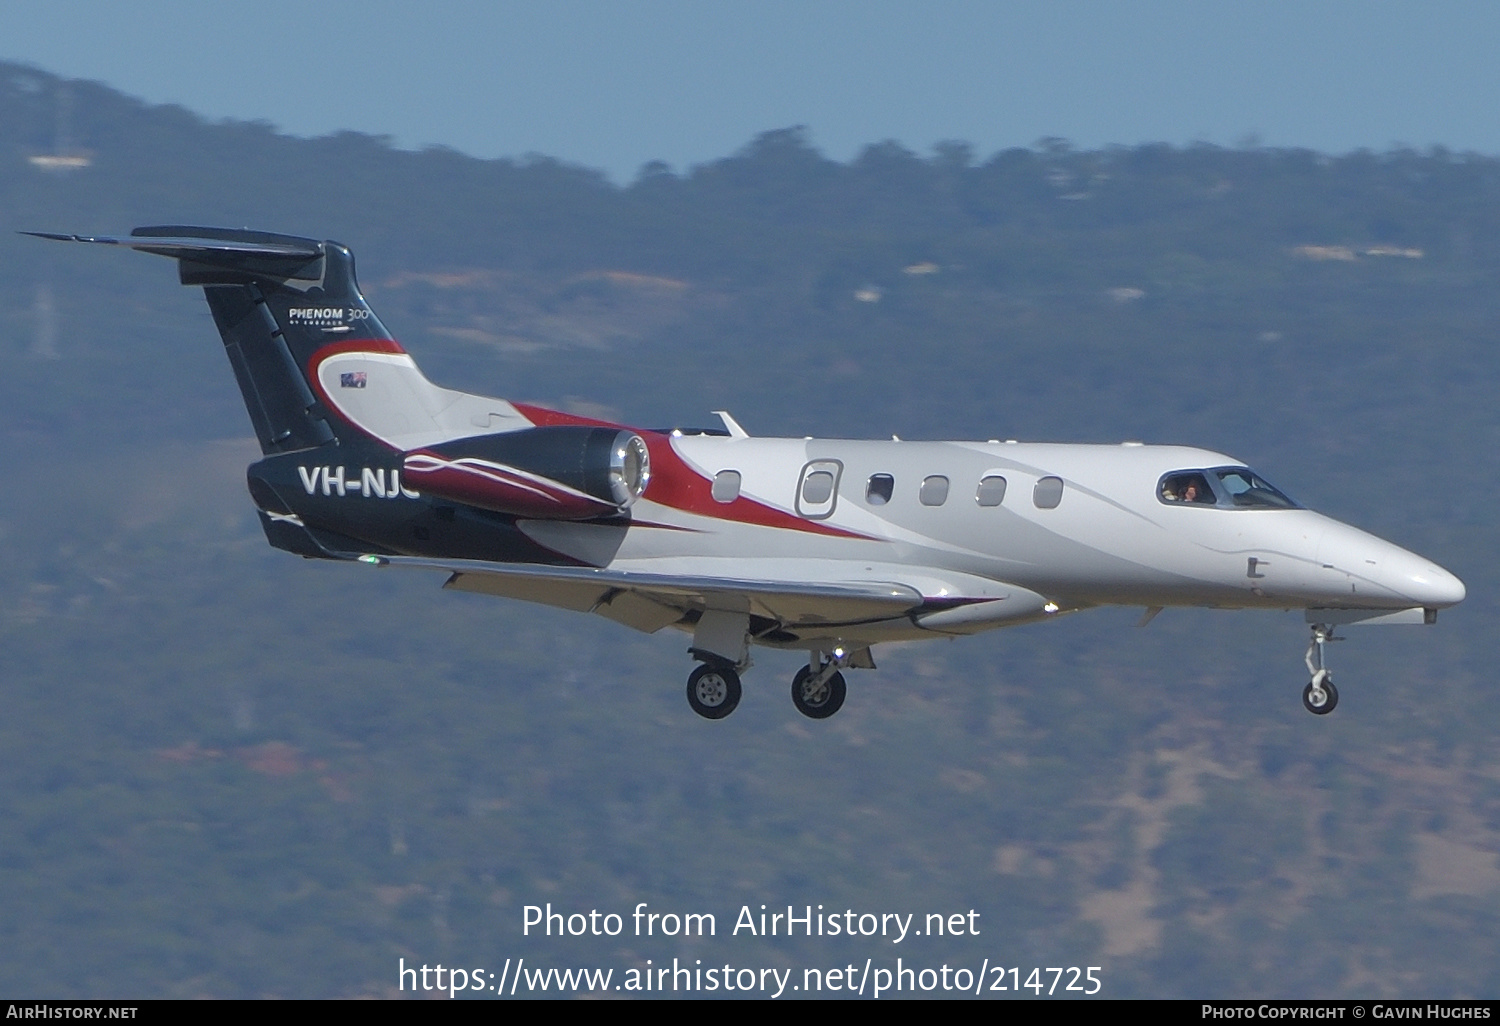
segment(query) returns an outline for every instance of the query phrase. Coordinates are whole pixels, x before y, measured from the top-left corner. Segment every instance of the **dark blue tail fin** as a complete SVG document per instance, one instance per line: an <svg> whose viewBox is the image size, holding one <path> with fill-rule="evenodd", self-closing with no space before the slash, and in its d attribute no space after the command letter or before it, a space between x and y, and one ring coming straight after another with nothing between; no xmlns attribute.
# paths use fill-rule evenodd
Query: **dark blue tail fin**
<svg viewBox="0 0 1500 1026"><path fill-rule="evenodd" d="M395 344L359 291L351 252L340 243L255 231L185 226L137 227L128 238L98 238L46 233L26 233L53 239L123 246L177 259L181 283L203 288L263 452L268 455L317 447L336 440L361 443L365 438L323 406L308 375L313 353L331 343L346 340L377 340Z"/></svg>

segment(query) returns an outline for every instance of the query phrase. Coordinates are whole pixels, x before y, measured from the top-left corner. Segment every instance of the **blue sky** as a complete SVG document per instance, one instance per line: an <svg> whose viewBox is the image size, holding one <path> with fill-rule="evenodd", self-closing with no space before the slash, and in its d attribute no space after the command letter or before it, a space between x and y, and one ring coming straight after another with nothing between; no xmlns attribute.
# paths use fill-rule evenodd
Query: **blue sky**
<svg viewBox="0 0 1500 1026"><path fill-rule="evenodd" d="M556 0L516 3L457 0L225 4L164 0L118 3L78 0L0 0L0 56L70 77L99 80L152 102L181 104L213 118L260 119L300 136L348 129L390 136L401 146L445 145L485 158L539 153L603 169L622 182L653 158L680 169L732 153L762 130L806 124L816 145L843 160L871 142L893 138L922 153L942 139L968 140L983 154L1057 135L1084 147L1157 141L1302 146L1332 152L1406 144L1499 153L1500 3L1398 0L1238 0L1064 0L1001 2L846 0Z"/></svg>

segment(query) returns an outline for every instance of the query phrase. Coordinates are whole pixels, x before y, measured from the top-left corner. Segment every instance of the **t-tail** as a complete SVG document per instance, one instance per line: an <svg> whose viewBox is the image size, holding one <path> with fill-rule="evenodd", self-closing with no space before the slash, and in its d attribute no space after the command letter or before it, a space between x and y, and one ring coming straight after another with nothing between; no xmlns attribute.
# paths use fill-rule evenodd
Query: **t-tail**
<svg viewBox="0 0 1500 1026"><path fill-rule="evenodd" d="M520 538L514 528L515 517L573 520L618 517L643 493L650 475L647 443L628 430L550 414L538 425L539 412L497 399L446 389L430 383L378 319L358 289L352 252L341 243L256 231L186 226L148 226L118 238L31 232L42 238L125 247L176 259L182 284L202 287L265 458L248 468L248 485L271 544L303 555L348 558L373 552L436 555L460 550L498 561L547 561L559 558Z"/></svg>
<svg viewBox="0 0 1500 1026"><path fill-rule="evenodd" d="M255 231L183 226L149 226L135 229L127 239L32 233L47 238L122 246L177 259L181 284L202 287L238 383L261 449L267 455L313 448L334 442L361 443L370 439L354 425L332 415L315 375L322 354L342 343L367 343L363 348L392 353L402 352L360 294L351 252L340 243ZM351 385L360 381L355 372L349 372Z"/></svg>

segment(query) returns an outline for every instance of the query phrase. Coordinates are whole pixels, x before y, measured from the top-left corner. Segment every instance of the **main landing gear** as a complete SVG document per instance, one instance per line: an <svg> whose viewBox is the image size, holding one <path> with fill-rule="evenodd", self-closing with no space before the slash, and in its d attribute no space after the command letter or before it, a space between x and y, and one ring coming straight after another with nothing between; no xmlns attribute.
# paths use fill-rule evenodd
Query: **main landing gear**
<svg viewBox="0 0 1500 1026"><path fill-rule="evenodd" d="M835 660L829 660L816 669L810 663L801 667L793 679L791 687L792 700L798 711L809 718L822 719L830 717L842 707L846 697L846 684Z"/></svg>
<svg viewBox="0 0 1500 1026"><path fill-rule="evenodd" d="M874 667L867 648L852 653L841 649L831 653L814 652L793 678L791 689L792 700L798 711L811 719L825 719L835 714L843 706L847 693L846 682L840 670L846 666ZM694 712L708 719L722 719L734 711L741 699L742 689L738 670L746 668L735 666L727 660L706 659L689 675L686 692L688 701ZM695 652L701 659L705 653Z"/></svg>
<svg viewBox="0 0 1500 1026"><path fill-rule="evenodd" d="M1325 715L1333 711L1339 700L1338 692L1333 683L1331 674L1324 664L1325 653L1324 647L1327 642L1343 640L1334 636L1332 625L1314 624L1312 628L1312 638L1304 660L1311 675L1310 681L1303 691L1302 699L1305 709L1316 715Z"/></svg>
<svg viewBox="0 0 1500 1026"><path fill-rule="evenodd" d="M689 675L686 691L688 702L695 713L709 719L721 719L731 714L740 702L742 689L738 673L729 664L703 663Z"/></svg>

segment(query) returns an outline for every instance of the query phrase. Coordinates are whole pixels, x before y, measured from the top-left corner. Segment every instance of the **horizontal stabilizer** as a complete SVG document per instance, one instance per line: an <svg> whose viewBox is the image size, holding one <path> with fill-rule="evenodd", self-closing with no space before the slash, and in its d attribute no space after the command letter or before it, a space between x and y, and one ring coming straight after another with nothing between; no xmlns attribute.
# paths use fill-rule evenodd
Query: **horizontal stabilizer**
<svg viewBox="0 0 1500 1026"><path fill-rule="evenodd" d="M120 246L179 258L192 257L206 253L229 253L291 257L310 259L320 255L317 243L302 239L284 242L216 240L181 237L100 237L38 232L21 232L23 234L46 239Z"/></svg>
<svg viewBox="0 0 1500 1026"><path fill-rule="evenodd" d="M136 228L129 237L86 236L60 233L26 232L21 234L58 241L70 241L123 247L168 257L189 263L221 268L249 275L279 279L318 280L322 275L321 258L324 253L322 244L312 239L256 231L176 226Z"/></svg>

